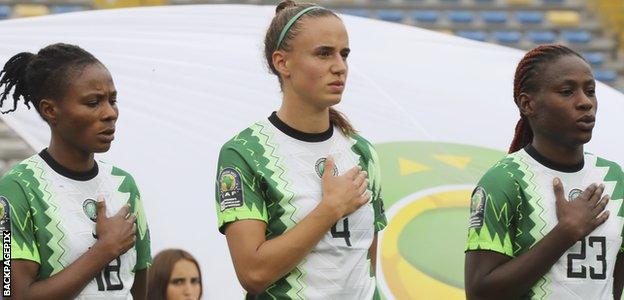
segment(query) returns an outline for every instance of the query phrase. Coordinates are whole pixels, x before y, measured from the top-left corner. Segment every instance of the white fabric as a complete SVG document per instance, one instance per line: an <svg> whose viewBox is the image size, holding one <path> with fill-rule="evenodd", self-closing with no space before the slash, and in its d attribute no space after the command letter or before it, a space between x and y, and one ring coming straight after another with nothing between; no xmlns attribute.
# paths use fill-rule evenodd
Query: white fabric
<svg viewBox="0 0 624 300"><path fill-rule="evenodd" d="M80 45L94 54L110 69L119 92L120 120L112 150L102 156L131 173L141 189L152 236L153 254L167 247L183 247L198 257L203 268L205 299L233 299L241 297L241 289L236 279L224 238L217 232L213 191L219 147L234 134L254 121L267 116L280 105L281 97L276 78L268 73L263 61L262 40L275 8L241 5L201 5L195 6L161 7L98 11L4 21L0 22L0 61L5 62L10 56L22 51L35 51L48 44L61 41ZM350 36L350 73L343 101L339 106L366 138L374 143L394 141L424 140L468 144L504 150L509 144L518 115L512 100L513 71L523 52L503 47L481 43L403 25L345 16L344 20ZM600 107L593 140L586 149L624 165L624 141L621 136L624 96L601 83L597 90ZM1 116L38 151L47 145L50 131L34 112L20 107L17 113Z"/></svg>

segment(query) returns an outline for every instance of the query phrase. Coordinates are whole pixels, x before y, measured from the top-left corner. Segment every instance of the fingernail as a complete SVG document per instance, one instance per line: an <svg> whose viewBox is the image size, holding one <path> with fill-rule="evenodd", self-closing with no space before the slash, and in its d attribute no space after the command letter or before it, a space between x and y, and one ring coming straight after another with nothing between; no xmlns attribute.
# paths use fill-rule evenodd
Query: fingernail
<svg viewBox="0 0 624 300"><path fill-rule="evenodd" d="M559 178L555 177L553 180L553 184L558 185L560 182Z"/></svg>

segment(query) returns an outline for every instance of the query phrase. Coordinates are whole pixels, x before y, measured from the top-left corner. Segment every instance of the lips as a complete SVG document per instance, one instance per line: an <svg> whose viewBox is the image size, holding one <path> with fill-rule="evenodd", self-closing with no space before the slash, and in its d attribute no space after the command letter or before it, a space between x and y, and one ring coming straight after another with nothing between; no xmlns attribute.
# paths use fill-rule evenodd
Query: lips
<svg viewBox="0 0 624 300"><path fill-rule="evenodd" d="M595 124L595 117L592 115L586 115L582 117L578 119L577 119L576 123L578 128L582 130L592 130Z"/></svg>
<svg viewBox="0 0 624 300"><path fill-rule="evenodd" d="M330 89L335 92L342 92L344 88L344 82L339 80L335 81L334 81L329 84Z"/></svg>
<svg viewBox="0 0 624 300"><path fill-rule="evenodd" d="M114 139L115 128L109 128L107 129L102 131L98 133L98 137L104 142L109 143L113 141Z"/></svg>

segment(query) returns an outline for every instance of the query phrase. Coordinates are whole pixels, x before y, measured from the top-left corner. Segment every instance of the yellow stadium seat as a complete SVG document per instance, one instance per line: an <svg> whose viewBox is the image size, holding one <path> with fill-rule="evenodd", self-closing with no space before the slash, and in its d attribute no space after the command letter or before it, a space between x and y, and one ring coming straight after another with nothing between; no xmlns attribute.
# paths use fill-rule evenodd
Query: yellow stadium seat
<svg viewBox="0 0 624 300"><path fill-rule="evenodd" d="M507 3L511 5L532 5L536 3L536 1L534 0L506 0Z"/></svg>
<svg viewBox="0 0 624 300"><path fill-rule="evenodd" d="M448 29L438 29L440 30L436 30L436 31L441 33L450 35L454 35L454 32L452 30Z"/></svg>
<svg viewBox="0 0 624 300"><path fill-rule="evenodd" d="M141 6L141 0L94 0L93 3L96 8L101 9L115 8L136 7Z"/></svg>
<svg viewBox="0 0 624 300"><path fill-rule="evenodd" d="M546 18L552 25L567 26L578 26L580 23L580 14L575 11L550 11L546 13Z"/></svg>
<svg viewBox="0 0 624 300"><path fill-rule="evenodd" d="M32 17L46 15L50 14L50 10L47 6L40 4L16 4L13 8L13 17Z"/></svg>

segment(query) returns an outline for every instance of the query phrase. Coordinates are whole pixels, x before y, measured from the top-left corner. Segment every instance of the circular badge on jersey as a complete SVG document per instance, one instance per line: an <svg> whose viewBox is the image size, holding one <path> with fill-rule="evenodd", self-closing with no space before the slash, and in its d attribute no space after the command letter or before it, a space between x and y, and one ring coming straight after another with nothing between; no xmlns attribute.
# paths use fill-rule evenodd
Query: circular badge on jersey
<svg viewBox="0 0 624 300"><path fill-rule="evenodd" d="M231 208L242 207L244 202L242 186L242 177L240 173L236 169L229 167L222 169L219 175L219 179L220 201L221 211Z"/></svg>
<svg viewBox="0 0 624 300"><path fill-rule="evenodd" d="M582 190L578 189L572 189L569 193L568 199L569 201L573 201L577 199L582 193Z"/></svg>
<svg viewBox="0 0 624 300"><path fill-rule="evenodd" d="M95 200L91 199L86 199L83 203L83 210L87 217L94 222L96 222L97 218L97 205Z"/></svg>
<svg viewBox="0 0 624 300"><path fill-rule="evenodd" d="M315 168L316 172L319 177L322 177L323 173L324 173L325 167L326 158L321 158L317 160L315 164ZM336 176L339 174L336 165L334 165L333 171L333 175Z"/></svg>
<svg viewBox="0 0 624 300"><path fill-rule="evenodd" d="M10 230L10 221L9 206L8 199L3 196L0 196L0 231L3 231Z"/></svg>
<svg viewBox="0 0 624 300"><path fill-rule="evenodd" d="M479 228L483 226L484 214L485 205L486 201L486 193L484 188L478 185L473 192L471 198L470 215L469 228Z"/></svg>

